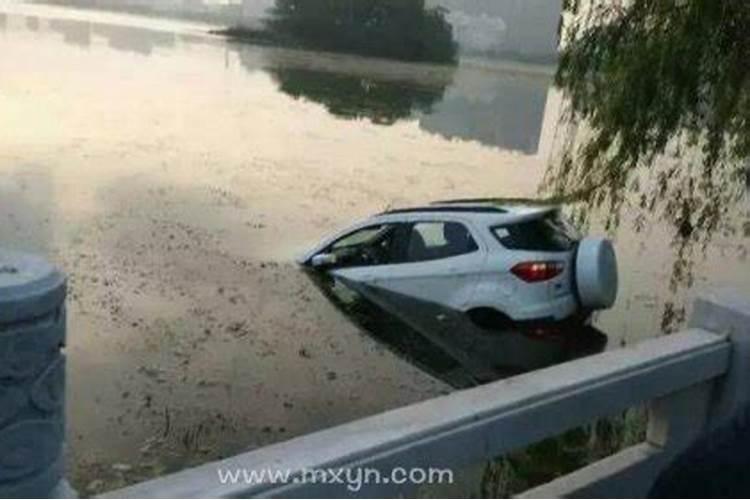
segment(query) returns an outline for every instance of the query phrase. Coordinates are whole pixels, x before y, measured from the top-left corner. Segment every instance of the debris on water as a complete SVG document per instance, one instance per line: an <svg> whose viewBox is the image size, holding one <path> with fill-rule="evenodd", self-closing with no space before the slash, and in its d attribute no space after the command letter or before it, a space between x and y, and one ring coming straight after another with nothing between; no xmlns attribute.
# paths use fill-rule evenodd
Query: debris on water
<svg viewBox="0 0 750 500"><path fill-rule="evenodd" d="M89 492L98 492L104 489L105 484L104 480L100 479L94 479L87 484L86 489Z"/></svg>
<svg viewBox="0 0 750 500"><path fill-rule="evenodd" d="M154 436L147 439L145 443L139 448L139 452L143 455L149 454L154 448L163 443L163 439Z"/></svg>
<svg viewBox="0 0 750 500"><path fill-rule="evenodd" d="M304 348L300 348L298 352L299 356L306 359L311 359L312 357L311 353L305 348L303 347Z"/></svg>
<svg viewBox="0 0 750 500"><path fill-rule="evenodd" d="M332 381L337 379L337 373L333 371L328 371L330 372L327 372L326 376L329 381Z"/></svg>
<svg viewBox="0 0 750 500"><path fill-rule="evenodd" d="M132 466L128 464L122 463L116 463L112 465L112 469L117 472L128 472L132 470Z"/></svg>
<svg viewBox="0 0 750 500"><path fill-rule="evenodd" d="M246 329L246 321L237 321L231 323L226 327L226 331L232 335L237 338L243 337L250 332Z"/></svg>
<svg viewBox="0 0 750 500"><path fill-rule="evenodd" d="M161 369L152 367L142 366L138 368L138 372L144 375L149 378L154 379L159 379L163 376L163 372Z"/></svg>
<svg viewBox="0 0 750 500"><path fill-rule="evenodd" d="M197 383L198 388L199 387L215 387L221 384L218 383L220 382L203 379Z"/></svg>

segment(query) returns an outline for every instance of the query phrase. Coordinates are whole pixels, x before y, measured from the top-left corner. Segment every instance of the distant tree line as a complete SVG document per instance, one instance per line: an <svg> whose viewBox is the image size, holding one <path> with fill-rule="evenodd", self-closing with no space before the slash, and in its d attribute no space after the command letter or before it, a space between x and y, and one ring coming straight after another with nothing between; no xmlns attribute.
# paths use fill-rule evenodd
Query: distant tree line
<svg viewBox="0 0 750 500"><path fill-rule="evenodd" d="M424 0L277 0L263 31L238 28L227 30L228 35L255 41L319 50L350 53L409 61L440 62L455 62L458 47L454 40L452 28L445 18L445 10L437 8L427 8Z"/></svg>

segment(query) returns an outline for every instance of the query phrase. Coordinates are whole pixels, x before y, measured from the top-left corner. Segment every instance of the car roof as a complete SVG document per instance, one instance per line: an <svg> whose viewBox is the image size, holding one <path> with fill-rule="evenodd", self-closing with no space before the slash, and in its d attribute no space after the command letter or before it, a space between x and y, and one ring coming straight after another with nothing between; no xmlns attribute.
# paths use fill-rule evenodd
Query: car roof
<svg viewBox="0 0 750 500"><path fill-rule="evenodd" d="M545 212L560 209L560 203L541 199L523 198L476 198L472 199L463 199L447 200L432 202L429 206L454 207L484 207L489 206L496 207L508 213L526 213L530 211L541 211Z"/></svg>
<svg viewBox="0 0 750 500"><path fill-rule="evenodd" d="M427 205L387 210L374 218L386 217L393 220L399 216L416 217L420 216L433 217L436 213L459 216L463 218L489 221L493 223L507 223L515 220L533 218L559 210L558 205L536 203L532 200L514 200L510 201L490 199L483 200L456 200L435 202Z"/></svg>
<svg viewBox="0 0 750 500"><path fill-rule="evenodd" d="M559 210L559 205L535 203L531 200L527 203L521 203L518 199L510 203L500 203L496 200L487 201L461 200L449 201L437 202L427 205L389 210L360 221L344 229L325 239L310 251L298 258L298 263L303 263L330 244L350 232L373 224L426 221L435 220L436 214L440 214L450 219L464 222L468 221L487 227L492 227L521 222L538 218L545 214Z"/></svg>

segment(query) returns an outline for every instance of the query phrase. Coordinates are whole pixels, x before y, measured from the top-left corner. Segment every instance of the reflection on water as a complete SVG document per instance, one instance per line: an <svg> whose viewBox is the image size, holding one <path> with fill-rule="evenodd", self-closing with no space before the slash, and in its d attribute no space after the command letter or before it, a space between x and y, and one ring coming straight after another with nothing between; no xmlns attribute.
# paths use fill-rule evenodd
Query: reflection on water
<svg viewBox="0 0 750 500"><path fill-rule="evenodd" d="M542 128L551 80L542 76L533 77L480 72L466 72L459 74L455 82L436 82L431 86L393 80L304 68L290 68L272 61L267 69L278 83L281 91L293 96L322 104L333 115L348 119L364 118L381 125L391 125L400 120L417 120L423 130L451 139L477 141L482 144L532 155L538 152ZM254 70L253 65L247 64L248 70Z"/></svg>
<svg viewBox="0 0 750 500"><path fill-rule="evenodd" d="M26 16L25 20L27 29L34 32L38 31L39 27L39 18L36 16Z"/></svg>
<svg viewBox="0 0 750 500"><path fill-rule="evenodd" d="M373 80L369 78L302 69L278 67L269 70L274 79L279 85L280 90L296 98L302 98L323 104L330 113L339 117L351 119L368 119L374 123L385 125L389 125L401 120L409 118L417 111L429 113L433 105L442 98L444 89L440 88L420 87L409 84Z"/></svg>
<svg viewBox="0 0 750 500"><path fill-rule="evenodd" d="M100 36L107 40L108 45L113 49L141 54L146 56L151 55L155 48L172 48L175 44L175 37L173 33L143 28L100 23L94 23L69 19L49 19L49 30L63 35L64 42L78 47L89 48L92 42L92 35Z"/></svg>
<svg viewBox="0 0 750 500"><path fill-rule="evenodd" d="M513 71L506 74L489 71L455 71L446 69L443 74L419 82L402 80L399 76L364 75L292 64L272 51L259 62L256 48L235 44L234 49L243 67L251 73L261 69L269 74L279 86L279 90L293 97L321 104L333 115L343 119L366 119L379 125L392 125L400 121L416 121L423 130L451 139L475 141L485 145L535 155L538 151L551 80L548 76L523 74ZM85 48L91 47L92 35L105 38L110 48L149 56L157 48L174 49L178 39L173 32L123 25L91 22L65 18L53 18L48 21L49 30L62 34L65 43ZM26 16L26 26L35 32L39 29L39 17ZM182 34L179 38L183 44L198 42L196 35Z"/></svg>
<svg viewBox="0 0 750 500"><path fill-rule="evenodd" d="M474 72L459 75L454 84L432 111L419 118L421 128L448 138L478 141L482 144L521 152L532 155L538 152L551 79L541 76L536 76Z"/></svg>
<svg viewBox="0 0 750 500"><path fill-rule="evenodd" d="M532 155L538 152L551 80L549 76L478 71L450 71L448 76L415 83L382 76L354 74L327 69L300 68L290 67L286 60L278 61L271 57L264 67L278 83L280 90L294 97L322 104L333 115L347 119L363 118L382 125L391 125L400 120L417 120L423 130L451 139L475 141L485 145ZM247 71L255 71L259 68L256 56L241 46L237 53Z"/></svg>
<svg viewBox="0 0 750 500"><path fill-rule="evenodd" d="M93 24L93 33L107 39L110 47L117 50L127 51L150 56L155 48L172 48L175 44L175 36L173 33L155 30L125 26L98 24Z"/></svg>
<svg viewBox="0 0 750 500"><path fill-rule="evenodd" d="M91 23L73 20L63 19L49 19L49 29L55 32L63 35L64 42L68 44L85 48L89 47L91 43Z"/></svg>
<svg viewBox="0 0 750 500"><path fill-rule="evenodd" d="M553 331L543 331L532 329L512 328L502 331L488 331L475 326L465 314L399 294L373 289L354 282L345 283L313 271L306 271L307 276L335 306L361 328L396 353L454 387L461 388L489 382L601 352L606 348L607 336L590 326L576 325Z"/></svg>

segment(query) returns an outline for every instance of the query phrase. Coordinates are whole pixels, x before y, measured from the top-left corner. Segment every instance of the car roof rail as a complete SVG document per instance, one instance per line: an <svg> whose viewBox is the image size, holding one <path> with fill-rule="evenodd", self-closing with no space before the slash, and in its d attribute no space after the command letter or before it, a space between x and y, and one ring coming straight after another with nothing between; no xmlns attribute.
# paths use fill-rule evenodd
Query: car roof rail
<svg viewBox="0 0 750 500"><path fill-rule="evenodd" d="M457 204L480 203L496 203L498 200L498 198L467 198L465 199L460 199L444 200L431 202L431 205L448 205Z"/></svg>
<svg viewBox="0 0 750 500"><path fill-rule="evenodd" d="M432 202L431 205L443 205L466 204L470 204L474 203L479 204L491 204L502 205L500 204L512 205L516 204L521 205L525 204L527 205L550 206L559 205L559 202L552 200L548 200L528 198L501 198L472 198L445 200Z"/></svg>
<svg viewBox="0 0 750 500"><path fill-rule="evenodd" d="M454 213L458 212L463 213L485 213L504 214L508 211L500 207L487 205L487 206L447 206L431 205L432 206L406 208L390 210L384 212L380 215L406 214L411 213Z"/></svg>

